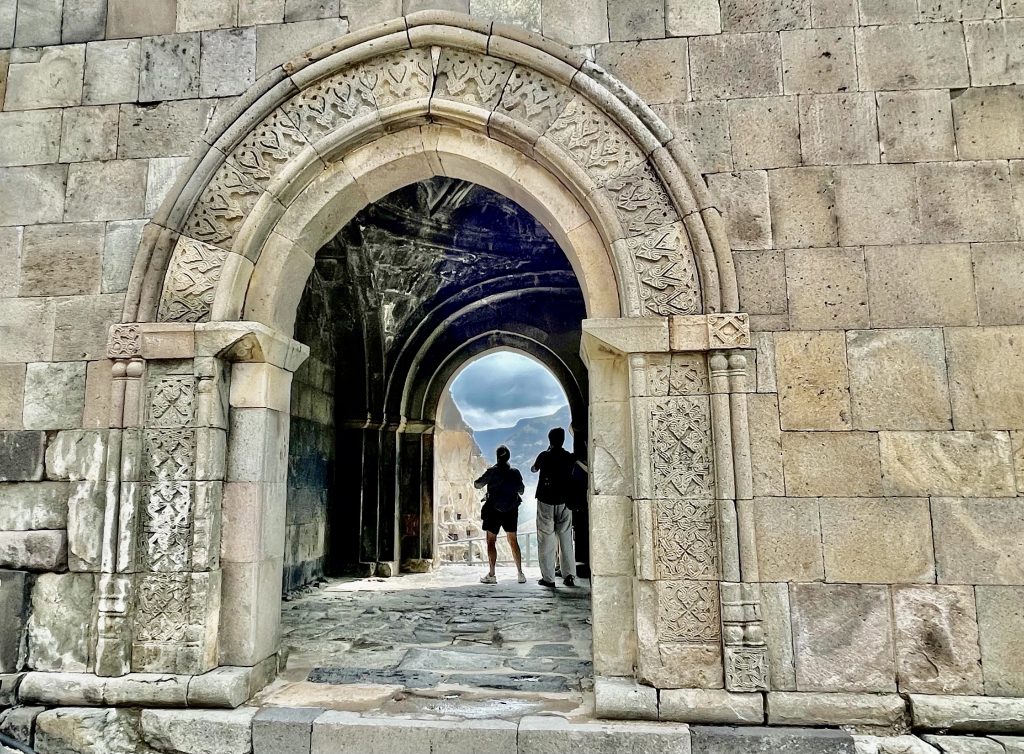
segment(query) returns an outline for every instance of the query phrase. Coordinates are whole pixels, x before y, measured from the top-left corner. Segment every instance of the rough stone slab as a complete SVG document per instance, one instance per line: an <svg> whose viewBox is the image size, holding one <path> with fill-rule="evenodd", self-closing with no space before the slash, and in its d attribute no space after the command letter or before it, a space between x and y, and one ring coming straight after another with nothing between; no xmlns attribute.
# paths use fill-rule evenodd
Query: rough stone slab
<svg viewBox="0 0 1024 754"><path fill-rule="evenodd" d="M815 581L824 579L818 500L811 498L766 497L754 499L754 523L757 536L757 554L760 577L767 581Z"/></svg>
<svg viewBox="0 0 1024 754"><path fill-rule="evenodd" d="M882 492L882 469L880 465L878 440L876 434L863 432L782 432L783 457L787 494L793 497L836 497L845 496L878 497ZM843 459L842 464L837 464L836 459Z"/></svg>
<svg viewBox="0 0 1024 754"><path fill-rule="evenodd" d="M798 0L781 0L774 2L765 2L765 0L722 0L721 5L722 26L725 31L745 32L774 31L802 28L810 25L810 9L808 3Z"/></svg>
<svg viewBox="0 0 1024 754"><path fill-rule="evenodd" d="M973 589L969 587L924 585L918 586L905 585L893 587L898 684L902 692L972 694L982 693L981 657L979 652L977 620Z"/></svg>
<svg viewBox="0 0 1024 754"><path fill-rule="evenodd" d="M906 724L907 709L904 700L895 694L816 693L769 692L766 697L768 720L772 725L806 726L829 725L876 726L890 728Z"/></svg>
<svg viewBox="0 0 1024 754"><path fill-rule="evenodd" d="M0 227L0 264L3 264L5 269L16 270L20 267L21 248L23 232L23 227ZM17 296L19 282L16 275L9 275L0 280L0 299ZM4 61L0 60L0 70ZM0 96L2 96L2 87L0 87Z"/></svg>
<svg viewBox="0 0 1024 754"><path fill-rule="evenodd" d="M783 65L784 90L786 94L830 93L857 90L857 81L854 37L852 29L827 28L823 29L803 29L784 31L780 34Z"/></svg>
<svg viewBox="0 0 1024 754"><path fill-rule="evenodd" d="M661 721L677 721L695 724L736 724L740 725L759 724L764 723L764 706L762 694L742 694L713 689L665 689L659 692L659 712Z"/></svg>
<svg viewBox="0 0 1024 754"><path fill-rule="evenodd" d="M853 738L847 733L834 730L817 730L778 728L719 728L695 726L691 728L692 754L760 754L767 752L782 754L856 754Z"/></svg>
<svg viewBox="0 0 1024 754"><path fill-rule="evenodd" d="M36 717L46 709L42 707L32 707L20 706L0 713L0 731L20 742L27 742L32 740L32 733Z"/></svg>
<svg viewBox="0 0 1024 754"><path fill-rule="evenodd" d="M922 740L934 746L944 754L1006 754L1006 749L998 742L989 738L969 736L922 735Z"/></svg>
<svg viewBox="0 0 1024 754"><path fill-rule="evenodd" d="M90 668L91 631L89 627L93 625L93 607L95 591L95 575L86 573L44 574L39 576L32 590L32 613L28 623L28 667L35 670L84 672Z"/></svg>
<svg viewBox="0 0 1024 754"><path fill-rule="evenodd" d="M985 86L1024 83L1024 47L1019 43L1024 36L1024 19L1012 18L1013 19L972 21L964 24L964 31L971 70L971 85L976 86Z"/></svg>
<svg viewBox="0 0 1024 754"><path fill-rule="evenodd" d="M683 39L665 39L634 42L616 42L597 46L596 62L628 86L648 104L657 104L688 99L689 77L687 54L687 41Z"/></svg>
<svg viewBox="0 0 1024 754"><path fill-rule="evenodd" d="M396 718L365 718L355 713L327 711L313 722L310 754L392 754L397 750L418 750L443 751L452 754L473 754L480 751L487 751L499 754L512 754L517 751L517 729L514 723L497 720L467 720L456 723L440 721Z"/></svg>
<svg viewBox="0 0 1024 754"><path fill-rule="evenodd" d="M760 585L761 599L761 608L764 626L769 668L770 688L780 690L796 690L795 663L789 591L788 583L771 584L764 583Z"/></svg>
<svg viewBox="0 0 1024 754"><path fill-rule="evenodd" d="M63 0L21 0L18 10L16 26L14 32L14 45L18 47L24 47L54 45L61 44L61 23Z"/></svg>
<svg viewBox="0 0 1024 754"><path fill-rule="evenodd" d="M798 333L778 333L775 338L775 351L782 430L819 429L841 430L850 428L850 403L845 341L842 332L802 332Z"/></svg>
<svg viewBox="0 0 1024 754"><path fill-rule="evenodd" d="M82 103L85 50L85 44L43 48L34 52L31 59L23 62L12 62L9 67L4 107L6 111L75 106Z"/></svg>
<svg viewBox="0 0 1024 754"><path fill-rule="evenodd" d="M0 364L0 429L9 430L23 429L22 416L24 394L25 364ZM2 513L0 513L0 520L2 520Z"/></svg>
<svg viewBox="0 0 1024 754"><path fill-rule="evenodd" d="M859 248L816 248L787 250L785 254L786 288L788 293L790 322L792 327L803 330L847 329L869 327L868 294L863 250ZM855 364L850 356L851 379Z"/></svg>
<svg viewBox="0 0 1024 754"><path fill-rule="evenodd" d="M325 710L317 708L282 708L266 707L259 710L253 720L252 731L253 754L309 754L311 747L312 724Z"/></svg>
<svg viewBox="0 0 1024 754"><path fill-rule="evenodd" d="M669 36L694 36L718 34L722 31L721 12L718 0L666 0L666 31ZM548 10L545 6L545 16Z"/></svg>
<svg viewBox="0 0 1024 754"><path fill-rule="evenodd" d="M594 678L595 710L601 718L636 720L658 720L659 700L658 691L652 687L639 684L631 679L605 678Z"/></svg>
<svg viewBox="0 0 1024 754"><path fill-rule="evenodd" d="M830 168L805 167L769 171L769 185L772 232L775 246L784 249L835 246L838 241L838 234L834 170Z"/></svg>
<svg viewBox="0 0 1024 754"><path fill-rule="evenodd" d="M58 432L46 450L46 462L47 476L52 479L97 482L105 479L106 430L70 430Z"/></svg>
<svg viewBox="0 0 1024 754"><path fill-rule="evenodd" d="M0 131L5 135L0 144L0 167L31 165L57 162L60 150L61 111L55 109L0 113Z"/></svg>
<svg viewBox="0 0 1024 754"><path fill-rule="evenodd" d="M26 374L24 414L24 424L27 429L53 430L81 426L85 394L85 362L29 363Z"/></svg>
<svg viewBox="0 0 1024 754"><path fill-rule="evenodd" d="M176 0L154 0L141 5L135 0L108 0L107 25L107 38L139 37L171 33L175 30L176 18Z"/></svg>
<svg viewBox="0 0 1024 754"><path fill-rule="evenodd" d="M1024 87L1016 86L1001 87L980 87L968 89L952 99L952 116L955 129L957 150L962 159L975 160L1002 158L1014 159L1024 157L1024 146L1014 125L1024 120Z"/></svg>
<svg viewBox="0 0 1024 754"><path fill-rule="evenodd" d="M60 161L65 162L77 162L95 160L110 160L116 156L118 133L118 108L113 106L90 106L64 110L60 154Z"/></svg>
<svg viewBox="0 0 1024 754"><path fill-rule="evenodd" d="M969 246L965 244L945 244L941 245L879 246L865 249L868 283L869 304L873 327L914 327L972 325L977 324L977 307Z"/></svg>
<svg viewBox="0 0 1024 754"><path fill-rule="evenodd" d="M234 710L143 710L141 717L141 728L143 737L148 744L160 750L183 751L192 754L250 754L252 747L251 726L256 709L251 707Z"/></svg>
<svg viewBox="0 0 1024 754"><path fill-rule="evenodd" d="M188 707L224 707L237 708L250 697L250 690L254 668L222 666L201 675L192 677L188 685Z"/></svg>
<svg viewBox="0 0 1024 754"><path fill-rule="evenodd" d="M689 726L634 722L610 723L572 723L563 718L531 716L521 719L518 730L519 750L547 754L618 754L624 751L641 751L651 754L691 754Z"/></svg>
<svg viewBox="0 0 1024 754"><path fill-rule="evenodd" d="M934 748L917 737L912 735L886 736L854 735L854 739L856 743L858 754L940 754Z"/></svg>
<svg viewBox="0 0 1024 754"><path fill-rule="evenodd" d="M146 179L148 167L145 160L116 160L107 162L72 164L69 169L65 219L69 221L114 220L142 218L144 211Z"/></svg>
<svg viewBox="0 0 1024 754"><path fill-rule="evenodd" d="M943 333L937 329L895 329L848 332L847 337L853 419L853 428L867 430L904 429L936 430L952 428Z"/></svg>
<svg viewBox="0 0 1024 754"><path fill-rule="evenodd" d="M200 80L200 97L221 97L237 95L245 91L255 82L256 54L257 46L256 29L229 29L201 33L202 66Z"/></svg>
<svg viewBox="0 0 1024 754"><path fill-rule="evenodd" d="M879 138L881 147L881 158L883 162L907 162L955 159L957 149L954 145L953 120L950 113L950 94L948 90L922 90L901 92L877 92ZM965 157L961 148L960 155Z"/></svg>
<svg viewBox="0 0 1024 754"><path fill-rule="evenodd" d="M980 161L949 163L921 163L916 166L924 241L937 242L960 241L995 241L1016 240L1008 167L1005 161Z"/></svg>
<svg viewBox="0 0 1024 754"><path fill-rule="evenodd" d="M258 77L269 70L284 63L304 51L341 36L348 31L347 20L338 18L282 24L261 25L257 29L257 43L256 76Z"/></svg>
<svg viewBox="0 0 1024 754"><path fill-rule="evenodd" d="M137 40L112 40L108 41L88 43L86 53L83 96L83 104L92 105L111 104L125 102L132 102L138 99L141 58L141 43Z"/></svg>
<svg viewBox="0 0 1024 754"><path fill-rule="evenodd" d="M105 34L107 4L106 0L64 0L63 9L62 40L64 44L103 39Z"/></svg>
<svg viewBox="0 0 1024 754"><path fill-rule="evenodd" d="M963 28L960 23L929 23L925 24L862 27L856 30L858 71L861 89L869 91L882 90L963 88L969 85L968 67Z"/></svg>
<svg viewBox="0 0 1024 754"><path fill-rule="evenodd" d="M860 93L819 94L800 96L800 142L803 161L806 165L850 164L879 162L879 147L874 93Z"/></svg>
<svg viewBox="0 0 1024 754"><path fill-rule="evenodd" d="M21 668L23 659L23 643L29 600L29 576L23 571L0 571L0 673L13 673ZM0 706L6 706L4 695L0 687Z"/></svg>
<svg viewBox="0 0 1024 754"><path fill-rule="evenodd" d="M921 236L921 216L916 173L913 165L855 165L836 167L835 172L835 211L839 227L839 242L841 246L917 243Z"/></svg>
<svg viewBox="0 0 1024 754"><path fill-rule="evenodd" d="M123 159L150 157L171 158L190 154L208 125L213 109L212 102L194 100L162 102L154 105L123 105L120 110L120 125L118 137L118 155ZM153 165L158 160L150 160L150 175L152 175Z"/></svg>
<svg viewBox="0 0 1024 754"><path fill-rule="evenodd" d="M144 102L195 98L200 94L200 35L196 33L184 33L158 37L148 37L143 39L141 47L141 72L139 88L139 99Z"/></svg>
<svg viewBox="0 0 1024 754"><path fill-rule="evenodd" d="M1021 341L1022 330L1018 328L955 328L947 331L946 346L954 425L959 429L1015 429L1024 425L1024 375L1020 372L1024 361L1024 345Z"/></svg>
<svg viewBox="0 0 1024 754"><path fill-rule="evenodd" d="M45 442L45 433L41 431L25 431L0 431L0 482L23 481L35 481L43 478L43 461Z"/></svg>
<svg viewBox="0 0 1024 754"><path fill-rule="evenodd" d="M0 225L14 225L59 222L63 219L64 199L68 169L67 165L40 165L24 167L0 168Z"/></svg>
<svg viewBox="0 0 1024 754"><path fill-rule="evenodd" d="M917 729L961 731L966 732L1024 734L1024 698L909 694L913 726Z"/></svg>
<svg viewBox="0 0 1024 754"><path fill-rule="evenodd" d="M100 223L65 223L33 226L25 229L23 240L20 291L21 296L36 296L81 295L98 293L102 250L104 242L104 225Z"/></svg>
<svg viewBox="0 0 1024 754"><path fill-rule="evenodd" d="M751 34L726 34L690 39L690 49L691 79L694 84L693 93L694 99L709 99L782 95L782 56L778 35L773 33L755 33Z"/></svg>
<svg viewBox="0 0 1024 754"><path fill-rule="evenodd" d="M1010 440L1006 433L994 432L879 432L884 494L902 496L1013 496L1016 490L1013 474Z"/></svg>
<svg viewBox="0 0 1024 754"><path fill-rule="evenodd" d="M946 498L933 498L932 512L939 583L995 584L1024 584L1024 543L1017 534L1024 523L1024 508L1016 498L974 499Z"/></svg>
<svg viewBox="0 0 1024 754"><path fill-rule="evenodd" d="M1024 697L1024 667L1020 661L1024 653L1024 586L978 586L976 590L982 665L986 695Z"/></svg>
<svg viewBox="0 0 1024 754"><path fill-rule="evenodd" d="M10 532L0 531L0 568L34 571L60 571L65 569L67 565L68 547L66 531L20 531Z"/></svg>
<svg viewBox="0 0 1024 754"><path fill-rule="evenodd" d="M143 742L139 730L139 712L135 710L64 707L42 713L36 718L36 730L35 747L39 754L127 754L160 754Z"/></svg>
<svg viewBox="0 0 1024 754"><path fill-rule="evenodd" d="M796 661L797 688L802 691L891 692L896 691L890 599L887 586L828 584L793 584L790 588Z"/></svg>
<svg viewBox="0 0 1024 754"><path fill-rule="evenodd" d="M756 168L778 168L800 164L800 138L798 114L796 97L768 97L762 98L728 100L732 150L736 169L741 170ZM751 128L750 123L758 123L758 128Z"/></svg>

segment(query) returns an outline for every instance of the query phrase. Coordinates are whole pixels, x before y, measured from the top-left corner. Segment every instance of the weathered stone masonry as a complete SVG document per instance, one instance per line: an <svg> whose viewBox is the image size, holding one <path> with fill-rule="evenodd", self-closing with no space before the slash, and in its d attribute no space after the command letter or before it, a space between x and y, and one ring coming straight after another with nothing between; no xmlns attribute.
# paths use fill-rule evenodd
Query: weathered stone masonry
<svg viewBox="0 0 1024 754"><path fill-rule="evenodd" d="M157 703L182 706L191 690L229 677L207 703L236 704L273 669L286 502L284 455L292 377L303 350L290 340L297 301L319 246L363 205L406 183L442 173L476 181L512 197L546 224L572 260L589 307L583 347L591 379L592 520L602 528L593 554L595 667L600 676L636 678L644 715L690 720L726 705L744 722L840 722L856 707L883 721L903 714L908 693L918 727L972 726L971 717L1008 714L968 698L1024 696L1024 571L1022 485L1024 270L1024 8L1010 0L982 2L604 2L455 3L471 17L410 16L414 3L199 2L91 3L0 2L0 362L0 569L0 613L21 639L0 643L0 670L23 672L22 699L56 704L134 703L152 692L126 671L176 674ZM269 520L255 541L230 523ZM612 694L597 699L604 715L624 713Z"/></svg>

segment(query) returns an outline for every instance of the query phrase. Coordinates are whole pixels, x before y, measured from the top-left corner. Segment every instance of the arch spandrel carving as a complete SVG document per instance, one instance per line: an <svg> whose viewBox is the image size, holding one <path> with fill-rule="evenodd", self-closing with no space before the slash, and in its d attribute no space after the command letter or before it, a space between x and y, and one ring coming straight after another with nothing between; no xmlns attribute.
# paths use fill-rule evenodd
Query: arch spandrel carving
<svg viewBox="0 0 1024 754"><path fill-rule="evenodd" d="M189 193L171 197L161 217L184 217L178 247L197 241L257 261L278 216L288 209L279 197L295 197L321 173L356 147L387 132L433 120L484 133L501 133L503 142L516 144L527 160L535 155L600 222L598 227L619 281L620 312L626 316L661 316L730 310L731 285L720 286L716 258L724 241L693 208L708 208L707 197L686 178L695 172L671 142L670 133L637 98L592 64L580 62L570 52L555 58L546 39L538 48L502 36L498 28L485 37L468 19L466 29L433 24L401 41L391 23L381 26L379 39L367 31L362 41L310 64L290 63L292 92L281 97L282 83L251 105L199 163L210 176L193 175ZM187 252L175 250L167 266L159 310L150 315L162 321L208 321L214 311L241 311L244 306L207 303L209 286L197 282ZM245 285L217 286L218 269L210 265L205 273L214 289L237 294ZM198 195L193 207L183 212L180 204ZM227 159L208 159L221 151Z"/></svg>

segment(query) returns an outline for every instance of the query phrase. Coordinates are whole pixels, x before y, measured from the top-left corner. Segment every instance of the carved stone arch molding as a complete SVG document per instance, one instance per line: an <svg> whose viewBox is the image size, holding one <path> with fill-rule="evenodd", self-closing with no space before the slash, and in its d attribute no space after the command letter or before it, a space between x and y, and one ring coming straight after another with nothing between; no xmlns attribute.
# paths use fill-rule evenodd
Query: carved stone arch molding
<svg viewBox="0 0 1024 754"><path fill-rule="evenodd" d="M456 14L426 11L350 34L268 73L213 130L147 230L136 262L123 321L112 329L109 350L115 373L109 468L121 470L108 486L95 670L102 677L150 671L195 676L272 666L278 648L280 569L278 527L283 527L291 375L307 350L291 339L296 307L319 248L365 205L406 184L440 174L470 180L511 197L545 225L571 260L587 304L582 353L589 371L592 522L606 528L592 536L595 671L599 677L632 678L650 686L757 691L767 688L766 656L759 613L745 397L747 317L739 312L734 270L722 218L683 145L634 94L588 60L540 36ZM620 714L612 697L598 693L599 713ZM650 716L658 717L657 693L641 688ZM211 693L200 704L231 704ZM140 702L125 691L123 703Z"/></svg>

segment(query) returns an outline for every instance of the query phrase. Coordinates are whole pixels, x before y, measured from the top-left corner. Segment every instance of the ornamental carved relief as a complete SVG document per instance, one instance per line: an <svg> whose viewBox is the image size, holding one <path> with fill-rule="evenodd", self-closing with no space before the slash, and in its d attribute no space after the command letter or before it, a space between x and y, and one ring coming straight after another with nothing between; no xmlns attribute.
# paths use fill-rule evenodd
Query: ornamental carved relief
<svg viewBox="0 0 1024 754"><path fill-rule="evenodd" d="M721 641L719 606L717 584L713 582L691 581L663 581L658 584L659 590L658 611L658 637L660 641L696 644L717 644Z"/></svg>
<svg viewBox="0 0 1024 754"><path fill-rule="evenodd" d="M183 640L189 625L189 617L187 607L188 577L180 574L147 574L140 577L136 592L135 627L135 637L137 641L166 643L179 642Z"/></svg>
<svg viewBox="0 0 1024 754"><path fill-rule="evenodd" d="M650 438L650 459L654 497L659 498L709 498L713 496L714 481L712 457L709 399L704 396L655 399L649 416Z"/></svg>
<svg viewBox="0 0 1024 754"><path fill-rule="evenodd" d="M208 244L228 249L232 247L233 242L245 219L263 193L257 185L247 178L231 163L225 162L218 170L194 209L186 225L186 232L189 237Z"/></svg>
<svg viewBox="0 0 1024 754"><path fill-rule="evenodd" d="M709 314L707 319L710 345L711 349L728 348L741 348L750 346L749 318L747 314L741 313L728 313L726 314Z"/></svg>
<svg viewBox="0 0 1024 754"><path fill-rule="evenodd" d="M461 101L491 110L497 105L515 64L507 61L492 57L459 50L446 49L440 55L436 76L435 96Z"/></svg>
<svg viewBox="0 0 1024 754"><path fill-rule="evenodd" d="M377 108L384 108L402 101L430 96L433 89L434 81L433 67L428 49L418 48L393 53L363 64L358 67L358 79L362 86L370 91Z"/></svg>
<svg viewBox="0 0 1024 754"><path fill-rule="evenodd" d="M300 131L310 142L314 142L352 119L376 109L372 83L365 82L356 71L337 75L311 86L289 100L282 108L287 117L287 121Z"/></svg>
<svg viewBox="0 0 1024 754"><path fill-rule="evenodd" d="M141 352L141 334L139 326L135 324L113 325L108 336L107 355L111 358L128 358L137 357Z"/></svg>
<svg viewBox="0 0 1024 754"><path fill-rule="evenodd" d="M604 188L610 195L625 229L628 234L641 234L655 231L680 220L668 196L660 184L649 165L644 164L613 178L606 183Z"/></svg>
<svg viewBox="0 0 1024 754"><path fill-rule="evenodd" d="M768 660L766 647L733 648L725 647L725 665L726 687L729 691L740 692L751 692L768 690Z"/></svg>
<svg viewBox="0 0 1024 754"><path fill-rule="evenodd" d="M169 428L186 427L194 422L196 411L196 378L190 373L182 373L163 370L154 366L148 380L148 398L146 426L152 428Z"/></svg>
<svg viewBox="0 0 1024 754"><path fill-rule="evenodd" d="M192 485L187 482L159 482L147 486L141 527L143 558L142 566L147 570L158 573L191 571L192 525Z"/></svg>
<svg viewBox="0 0 1024 754"><path fill-rule="evenodd" d="M265 187L290 159L303 150L308 143L294 123L284 111L277 110L250 133L231 154L230 159L239 172L253 182Z"/></svg>
<svg viewBox="0 0 1024 754"><path fill-rule="evenodd" d="M655 553L657 578L679 578L695 580L715 580L719 577L718 559L717 510L713 500L675 500L657 502L657 516L655 524Z"/></svg>
<svg viewBox="0 0 1024 754"><path fill-rule="evenodd" d="M633 262L639 283L640 295L645 313L661 316L682 315L699 313L702 307L699 284L695 264L682 225L676 224L656 229L646 234L626 238L626 248Z"/></svg>
<svg viewBox="0 0 1024 754"><path fill-rule="evenodd" d="M706 359L703 354L687 354L672 354L669 391L670 395L684 395L709 394L708 372Z"/></svg>
<svg viewBox="0 0 1024 754"><path fill-rule="evenodd" d="M171 429L145 429L144 439L146 479L153 481L181 481L195 479L196 430L191 428Z"/></svg>
<svg viewBox="0 0 1024 754"><path fill-rule="evenodd" d="M529 123L532 128L539 133L543 133L561 113L572 98L572 92L566 87L541 74L521 66L516 66L511 75L496 111L513 119Z"/></svg>
<svg viewBox="0 0 1024 754"><path fill-rule="evenodd" d="M178 241L172 256L169 272L166 279L159 309L160 321L183 322L203 322L209 319L223 265L227 255L227 251L183 236Z"/></svg>
<svg viewBox="0 0 1024 754"><path fill-rule="evenodd" d="M640 164L644 159L642 152L628 136L594 105L581 96L576 96L546 132L546 136L561 147L600 185Z"/></svg>

